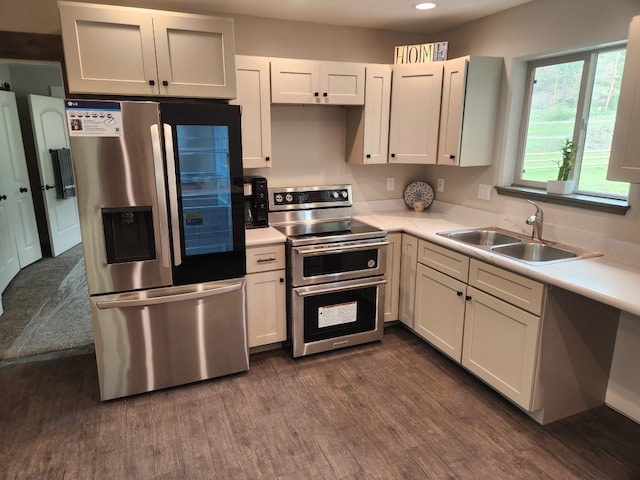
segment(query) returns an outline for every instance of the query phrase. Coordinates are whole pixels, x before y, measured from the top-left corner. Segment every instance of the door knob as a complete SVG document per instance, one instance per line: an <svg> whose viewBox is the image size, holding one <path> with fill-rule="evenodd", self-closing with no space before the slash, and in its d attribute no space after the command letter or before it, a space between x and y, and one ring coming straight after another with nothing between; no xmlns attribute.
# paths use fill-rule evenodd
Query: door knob
<svg viewBox="0 0 640 480"><path fill-rule="evenodd" d="M6 195L0 195L0 201L5 200L7 199Z"/></svg>
<svg viewBox="0 0 640 480"><path fill-rule="evenodd" d="M44 187L40 187L44 190L44 189L48 190L56 188L55 187L55 185L50 185L46 184Z"/></svg>
<svg viewBox="0 0 640 480"><path fill-rule="evenodd" d="M19 191L22 193L24 193L28 192L28 188L24 187L20 187Z"/></svg>

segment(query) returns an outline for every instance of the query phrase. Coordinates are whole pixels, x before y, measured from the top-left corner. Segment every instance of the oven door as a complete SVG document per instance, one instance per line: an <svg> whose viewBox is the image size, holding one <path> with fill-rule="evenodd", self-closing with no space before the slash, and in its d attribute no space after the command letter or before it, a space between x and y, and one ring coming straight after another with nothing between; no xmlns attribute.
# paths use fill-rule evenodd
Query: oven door
<svg viewBox="0 0 640 480"><path fill-rule="evenodd" d="M386 246L390 243L385 239L376 239L376 240L348 242L336 244L327 244L295 247L291 247L291 282L292 286L315 285L321 283L381 275L385 275L386 265Z"/></svg>
<svg viewBox="0 0 640 480"><path fill-rule="evenodd" d="M383 303L386 280L384 276L293 288L290 300L291 304L289 324L292 355L296 357L373 341L381 340L383 335Z"/></svg>

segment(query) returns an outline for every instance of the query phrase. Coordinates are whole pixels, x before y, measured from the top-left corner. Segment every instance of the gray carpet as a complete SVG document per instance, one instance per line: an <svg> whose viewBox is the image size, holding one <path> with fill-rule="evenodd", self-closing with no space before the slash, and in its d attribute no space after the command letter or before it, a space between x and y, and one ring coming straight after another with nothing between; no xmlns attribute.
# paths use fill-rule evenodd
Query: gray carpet
<svg viewBox="0 0 640 480"><path fill-rule="evenodd" d="M4 314L0 316L0 359L3 363L60 352L92 348L93 338L82 250L80 245L54 259L50 258L43 259L23 269L7 288L3 294Z"/></svg>

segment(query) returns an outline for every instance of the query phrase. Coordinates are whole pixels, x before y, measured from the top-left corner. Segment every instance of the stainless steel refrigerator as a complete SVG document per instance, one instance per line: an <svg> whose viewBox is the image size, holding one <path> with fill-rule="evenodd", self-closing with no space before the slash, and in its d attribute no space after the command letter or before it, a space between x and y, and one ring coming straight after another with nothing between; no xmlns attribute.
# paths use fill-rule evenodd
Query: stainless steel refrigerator
<svg viewBox="0 0 640 480"><path fill-rule="evenodd" d="M105 400L243 371L249 369L245 311L245 252L243 192L236 179L242 177L239 107L219 104L204 104L67 100L66 106L92 316L101 398Z"/></svg>

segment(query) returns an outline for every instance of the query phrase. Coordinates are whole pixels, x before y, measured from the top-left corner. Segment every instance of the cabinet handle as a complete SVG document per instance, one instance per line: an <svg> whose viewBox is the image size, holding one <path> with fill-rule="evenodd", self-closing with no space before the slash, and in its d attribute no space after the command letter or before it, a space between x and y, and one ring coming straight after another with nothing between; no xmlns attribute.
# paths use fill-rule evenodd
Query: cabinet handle
<svg viewBox="0 0 640 480"><path fill-rule="evenodd" d="M20 193L24 193L28 192L28 188L24 187L20 187L19 189Z"/></svg>
<svg viewBox="0 0 640 480"><path fill-rule="evenodd" d="M277 259L273 257L268 257L270 258L263 258L257 259L257 263L273 262Z"/></svg>
<svg viewBox="0 0 640 480"><path fill-rule="evenodd" d="M464 292L460 291L455 292L458 294L456 295L460 297L464 294L462 293Z"/></svg>
<svg viewBox="0 0 640 480"><path fill-rule="evenodd" d="M162 85L166 87L167 85L168 87L169 83L167 80L163 80L162 83Z"/></svg>
<svg viewBox="0 0 640 480"><path fill-rule="evenodd" d="M155 80L149 80L149 84L150 86L154 86L155 84Z"/></svg>
<svg viewBox="0 0 640 480"><path fill-rule="evenodd" d="M468 295L464 298L468 301L472 300L472 297Z"/></svg>
<svg viewBox="0 0 640 480"><path fill-rule="evenodd" d="M7 198L7 196L5 195L0 195L0 201L8 199Z"/></svg>

